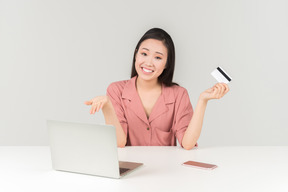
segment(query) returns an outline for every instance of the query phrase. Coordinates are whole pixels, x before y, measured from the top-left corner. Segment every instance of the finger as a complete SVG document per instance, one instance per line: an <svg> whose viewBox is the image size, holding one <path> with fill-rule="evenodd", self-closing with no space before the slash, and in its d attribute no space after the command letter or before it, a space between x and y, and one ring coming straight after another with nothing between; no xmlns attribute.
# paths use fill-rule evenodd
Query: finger
<svg viewBox="0 0 288 192"><path fill-rule="evenodd" d="M224 94L226 89L225 84L226 83L221 83L220 87L221 85L221 94L223 97L223 93Z"/></svg>
<svg viewBox="0 0 288 192"><path fill-rule="evenodd" d="M94 112L95 104L92 104L90 112L90 114L93 114Z"/></svg>
<svg viewBox="0 0 288 192"><path fill-rule="evenodd" d="M204 91L207 93L213 93L214 89L214 87L210 88L208 88L208 89Z"/></svg>
<svg viewBox="0 0 288 192"><path fill-rule="evenodd" d="M102 110L102 109L104 105L104 103L101 103L100 109Z"/></svg>
<svg viewBox="0 0 288 192"><path fill-rule="evenodd" d="M97 104L95 103L93 103L91 111L91 114L95 114L96 108L97 108Z"/></svg>
<svg viewBox="0 0 288 192"><path fill-rule="evenodd" d="M97 110L95 111L99 112L100 108L101 108L102 102L100 102L97 107Z"/></svg>
<svg viewBox="0 0 288 192"><path fill-rule="evenodd" d="M227 84L226 83L222 83L223 90L221 94L221 99L229 90L229 88Z"/></svg>
<svg viewBox="0 0 288 192"><path fill-rule="evenodd" d="M225 94L230 90L228 85L226 84L224 84L225 88Z"/></svg>
<svg viewBox="0 0 288 192"><path fill-rule="evenodd" d="M88 105L92 105L92 102L90 101L85 101L85 104Z"/></svg>
<svg viewBox="0 0 288 192"><path fill-rule="evenodd" d="M102 101L101 104L100 102L97 108L97 112L101 111L99 110L102 109L103 105L104 105Z"/></svg>
<svg viewBox="0 0 288 192"><path fill-rule="evenodd" d="M221 86L218 84L216 85L217 89L216 98L219 99L220 98L221 90Z"/></svg>
<svg viewBox="0 0 288 192"><path fill-rule="evenodd" d="M99 105L99 103L97 103L96 105L95 103L93 110L93 114L95 114L95 112L96 112Z"/></svg>
<svg viewBox="0 0 288 192"><path fill-rule="evenodd" d="M223 82L222 84L221 82L220 86L221 88L219 96L219 99L223 97L225 92L225 88L226 89Z"/></svg>
<svg viewBox="0 0 288 192"><path fill-rule="evenodd" d="M213 99L217 98L218 90L219 89L215 86L213 90L212 97Z"/></svg>

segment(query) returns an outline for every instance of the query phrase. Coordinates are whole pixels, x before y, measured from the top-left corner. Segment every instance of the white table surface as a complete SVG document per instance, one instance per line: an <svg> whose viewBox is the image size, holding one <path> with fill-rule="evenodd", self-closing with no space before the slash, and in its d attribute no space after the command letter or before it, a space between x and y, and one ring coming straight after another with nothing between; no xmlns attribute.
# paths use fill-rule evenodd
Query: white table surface
<svg viewBox="0 0 288 192"><path fill-rule="evenodd" d="M43 192L44 191L82 192L89 191L123 191L127 192L176 191L182 192L189 191L227 191L232 192L237 191L241 192L252 191L269 191L273 192L284 191L288 191L288 146L276 147L272 146L258 147L254 146L232 147L201 147L188 151L178 147L128 147L119 149L119 160L128 161L141 162L145 165L126 176L121 179L112 179L86 175L56 171L52 170L50 152L49 147L26 147L0 147L0 191L6 192L15 191ZM205 170L182 166L181 164L187 160L191 160L215 164L219 167L212 170Z"/></svg>

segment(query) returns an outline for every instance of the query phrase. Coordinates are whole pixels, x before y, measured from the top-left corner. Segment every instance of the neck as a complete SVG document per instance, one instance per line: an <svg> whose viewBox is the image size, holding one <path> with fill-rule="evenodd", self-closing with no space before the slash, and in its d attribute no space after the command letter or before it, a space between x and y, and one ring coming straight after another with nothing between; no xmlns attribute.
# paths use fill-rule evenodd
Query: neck
<svg viewBox="0 0 288 192"><path fill-rule="evenodd" d="M147 91L154 89L161 88L161 83L158 82L158 79L151 81L146 81L139 78L137 78L136 81L136 86L139 91L139 89Z"/></svg>

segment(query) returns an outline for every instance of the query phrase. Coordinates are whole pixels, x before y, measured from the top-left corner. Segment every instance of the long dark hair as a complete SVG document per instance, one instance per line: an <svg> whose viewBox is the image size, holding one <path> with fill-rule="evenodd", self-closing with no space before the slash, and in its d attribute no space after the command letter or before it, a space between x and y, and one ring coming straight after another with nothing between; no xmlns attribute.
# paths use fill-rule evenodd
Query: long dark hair
<svg viewBox="0 0 288 192"><path fill-rule="evenodd" d="M135 63L136 59L135 58L140 46L142 42L148 39L153 39L162 41L168 51L168 55L167 60L166 67L162 73L158 78L159 82L164 84L164 85L169 86L178 85L178 84L173 82L173 77L175 65L175 49L174 44L172 39L168 33L162 29L158 28L152 28L145 33L139 41L135 49L133 59L131 74L131 78L137 75L137 72L135 68Z"/></svg>

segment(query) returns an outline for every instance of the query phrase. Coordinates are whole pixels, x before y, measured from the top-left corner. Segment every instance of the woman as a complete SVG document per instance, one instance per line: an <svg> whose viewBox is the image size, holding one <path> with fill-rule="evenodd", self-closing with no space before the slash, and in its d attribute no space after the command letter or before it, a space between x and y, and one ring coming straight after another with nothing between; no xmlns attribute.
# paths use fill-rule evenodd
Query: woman
<svg viewBox="0 0 288 192"><path fill-rule="evenodd" d="M206 107L209 100L222 98L229 90L228 86L223 83L218 83L211 88L201 93L194 112L186 89L172 82L175 63L175 55L174 44L169 34L163 30L158 28L154 28L147 31L139 41L135 49L133 60L131 78L130 80L115 82L109 85L106 96L99 96L89 101L84 102L87 105L92 105L90 113L93 114L101 109L105 118L106 124L111 124L116 127L117 143L118 147L123 147L127 145L151 145L176 146L176 137L180 145L187 150L191 149L196 145L201 132Z"/></svg>

